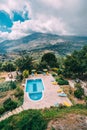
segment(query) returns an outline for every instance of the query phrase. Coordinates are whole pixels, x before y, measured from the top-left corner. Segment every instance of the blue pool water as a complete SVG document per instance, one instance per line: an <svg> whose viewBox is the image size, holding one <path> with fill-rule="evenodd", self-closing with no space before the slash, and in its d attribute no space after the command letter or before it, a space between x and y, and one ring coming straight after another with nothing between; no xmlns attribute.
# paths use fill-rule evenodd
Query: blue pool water
<svg viewBox="0 0 87 130"><path fill-rule="evenodd" d="M35 80L31 79L33 80L27 80L26 85L26 92L28 92L28 95L30 99L36 101L41 99L43 95L44 86L42 80L40 79L33 79Z"/></svg>

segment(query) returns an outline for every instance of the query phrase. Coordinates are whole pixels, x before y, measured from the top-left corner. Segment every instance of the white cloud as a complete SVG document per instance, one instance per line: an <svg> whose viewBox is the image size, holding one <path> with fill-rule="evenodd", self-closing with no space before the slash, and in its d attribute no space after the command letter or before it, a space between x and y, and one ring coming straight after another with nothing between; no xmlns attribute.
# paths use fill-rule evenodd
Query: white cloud
<svg viewBox="0 0 87 130"><path fill-rule="evenodd" d="M0 9L3 10L7 11L10 15L12 18L12 10L21 11L26 12L24 11L28 11L29 15L30 18L31 16L31 20L27 20L21 23L18 21L19 22L14 22L12 28L11 27L12 32L10 33L1 33L1 36L4 36L6 39L6 34L8 39L17 39L23 36L25 36L32 33L33 32L53 33L60 35L87 35L87 29L86 31L87 26L87 22L86 24L87 19L87 15L86 11L87 11L86 7L86 3L87 3L85 0L84 1L80 0L43 0L0 0Z"/></svg>
<svg viewBox="0 0 87 130"><path fill-rule="evenodd" d="M63 4L62 0L42 0L43 3L49 7L57 8L57 9L62 7L63 5Z"/></svg>
<svg viewBox="0 0 87 130"><path fill-rule="evenodd" d="M38 17L37 20L28 20L24 22L22 22L22 23L18 21L19 22L14 22L12 29L12 30L11 34L10 32L8 38L11 39L17 39L21 37L25 36L34 32L50 33L61 34L59 35L64 35L68 34L68 30L67 32L66 29L67 31L66 26L61 20L62 19L58 19L54 17L50 17L50 19L45 16L39 15L39 19Z"/></svg>
<svg viewBox="0 0 87 130"><path fill-rule="evenodd" d="M31 15L31 9L30 2L27 0L0 0L0 10L4 10L10 14L11 17L12 13L13 10L19 11L23 11L27 10L29 14L29 18Z"/></svg>
<svg viewBox="0 0 87 130"><path fill-rule="evenodd" d="M1 42L8 39L8 37L9 33L7 32L1 32L0 30L0 42Z"/></svg>

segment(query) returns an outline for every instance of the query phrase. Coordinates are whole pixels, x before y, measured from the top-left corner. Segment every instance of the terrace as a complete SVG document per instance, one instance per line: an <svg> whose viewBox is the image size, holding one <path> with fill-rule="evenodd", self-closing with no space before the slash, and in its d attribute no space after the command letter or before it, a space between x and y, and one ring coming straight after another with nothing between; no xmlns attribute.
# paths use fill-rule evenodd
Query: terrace
<svg viewBox="0 0 87 130"><path fill-rule="evenodd" d="M34 101L29 98L28 93L24 91L24 100L23 107L25 110L28 109L37 109L46 108L50 108L51 106L55 106L55 104L63 104L64 106L65 102L71 105L72 105L72 104L66 95L66 97L63 97L59 96L57 92L58 92L59 89L60 91L60 86L57 84L52 83L52 81L56 81L55 80L50 73L49 75L38 74L37 76L30 76L29 80L30 79L42 79L44 84L44 94L42 99L38 101Z"/></svg>

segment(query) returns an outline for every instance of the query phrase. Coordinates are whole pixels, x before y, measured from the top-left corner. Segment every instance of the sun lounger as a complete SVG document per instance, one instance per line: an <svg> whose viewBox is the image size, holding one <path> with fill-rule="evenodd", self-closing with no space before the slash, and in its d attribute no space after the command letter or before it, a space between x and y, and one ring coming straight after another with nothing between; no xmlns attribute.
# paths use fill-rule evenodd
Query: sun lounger
<svg viewBox="0 0 87 130"><path fill-rule="evenodd" d="M57 85L57 82L52 82L53 85Z"/></svg>
<svg viewBox="0 0 87 130"><path fill-rule="evenodd" d="M55 107L59 107L59 104L57 103L54 104Z"/></svg>
<svg viewBox="0 0 87 130"><path fill-rule="evenodd" d="M68 107L70 107L72 105L66 101L64 101L64 105Z"/></svg>
<svg viewBox="0 0 87 130"><path fill-rule="evenodd" d="M57 92L60 93L62 92L62 89L58 89Z"/></svg>
<svg viewBox="0 0 87 130"><path fill-rule="evenodd" d="M59 93L58 96L65 97L68 95L64 93Z"/></svg>

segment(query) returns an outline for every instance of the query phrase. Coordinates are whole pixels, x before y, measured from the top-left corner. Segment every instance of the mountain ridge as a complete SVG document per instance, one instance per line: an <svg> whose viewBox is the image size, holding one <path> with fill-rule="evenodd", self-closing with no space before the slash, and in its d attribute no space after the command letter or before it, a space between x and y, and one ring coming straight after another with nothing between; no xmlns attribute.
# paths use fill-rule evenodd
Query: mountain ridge
<svg viewBox="0 0 87 130"><path fill-rule="evenodd" d="M79 49L83 47L81 46L87 45L87 37L85 36L65 36L53 34L40 33L38 32L39 33L34 33L30 35L26 36L16 40L6 40L2 42L0 42L0 53L5 53L16 52L25 50L27 51L36 50L36 48L39 52L39 48L41 50L46 49L46 47L50 49L50 46L54 48L56 46L57 48L56 50L57 52L58 46L61 46L61 48L65 46L66 47L67 47L71 45L71 49L74 45L77 50L76 46L76 44ZM67 43L67 46L66 45ZM68 54L68 51L67 52Z"/></svg>

